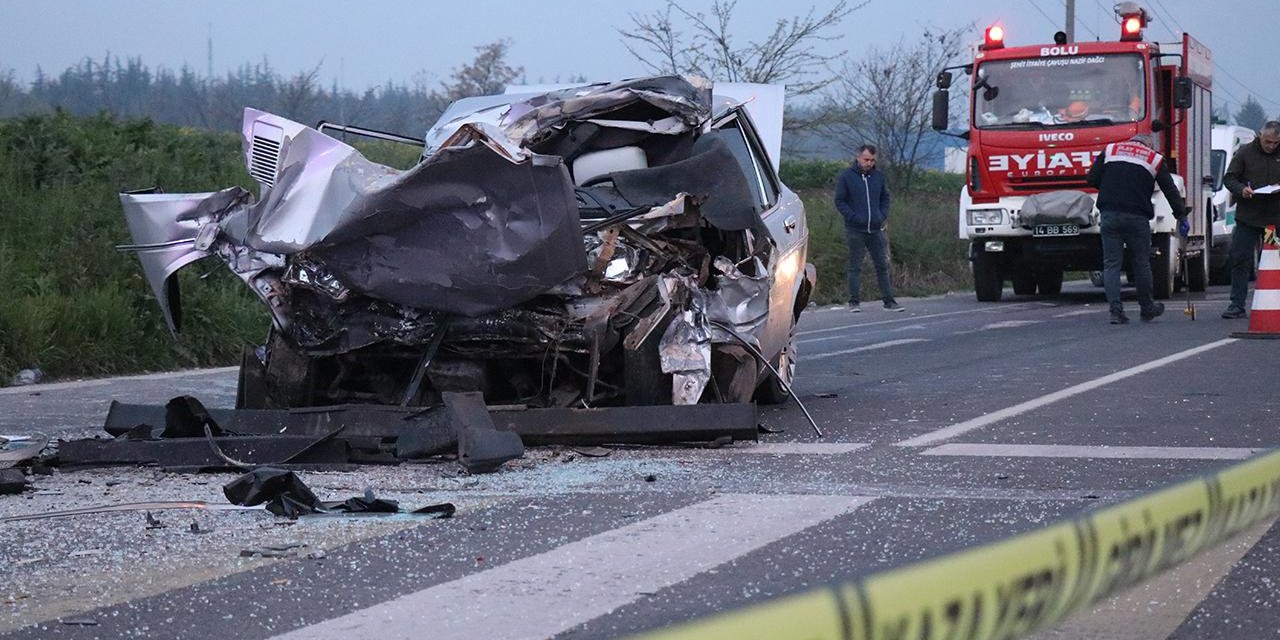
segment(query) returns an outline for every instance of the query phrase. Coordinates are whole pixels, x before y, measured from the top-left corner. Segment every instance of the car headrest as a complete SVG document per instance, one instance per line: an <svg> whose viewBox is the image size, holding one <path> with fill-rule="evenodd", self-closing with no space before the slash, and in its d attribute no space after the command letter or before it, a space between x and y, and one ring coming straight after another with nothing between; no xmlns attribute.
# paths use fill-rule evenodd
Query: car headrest
<svg viewBox="0 0 1280 640"><path fill-rule="evenodd" d="M572 169L575 185L582 186L593 179L616 172L648 168L646 155L640 147L631 146L584 153L573 160Z"/></svg>

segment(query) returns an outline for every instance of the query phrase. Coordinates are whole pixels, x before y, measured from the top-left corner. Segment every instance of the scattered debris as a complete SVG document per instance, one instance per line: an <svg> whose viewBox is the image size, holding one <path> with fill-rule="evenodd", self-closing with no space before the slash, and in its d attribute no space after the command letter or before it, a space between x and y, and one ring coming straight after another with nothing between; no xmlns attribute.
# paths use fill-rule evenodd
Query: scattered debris
<svg viewBox="0 0 1280 640"><path fill-rule="evenodd" d="M231 510L244 508L232 505L212 504L201 501L158 501L154 502L130 503L98 506L57 511L43 511L39 513L4 516L0 516L0 523L36 520L83 515L93 515L112 512L181 509Z"/></svg>
<svg viewBox="0 0 1280 640"><path fill-rule="evenodd" d="M16 436L5 436L4 441L0 443L0 469L10 468L35 458L48 445L48 439L42 436L38 437Z"/></svg>
<svg viewBox="0 0 1280 640"><path fill-rule="evenodd" d="M286 558L295 557L299 554L299 549L307 547L305 543L292 542L266 545L258 548L242 549L239 553L239 557Z"/></svg>
<svg viewBox="0 0 1280 640"><path fill-rule="evenodd" d="M23 471L19 469L6 468L0 470L0 494L16 494L25 491L29 485L27 477Z"/></svg>
<svg viewBox="0 0 1280 640"><path fill-rule="evenodd" d="M206 534L210 533L214 530L207 527L201 527L197 520L193 519L191 523L189 528L189 532L193 534Z"/></svg>
<svg viewBox="0 0 1280 640"><path fill-rule="evenodd" d="M822 393L817 393L813 394L813 397L821 399L828 399L839 398L839 394L831 392L824 392Z"/></svg>
<svg viewBox="0 0 1280 640"><path fill-rule="evenodd" d="M99 624L95 619L85 618L65 618L60 620L61 624L72 626L96 626Z"/></svg>
<svg viewBox="0 0 1280 640"><path fill-rule="evenodd" d="M151 511L145 511L145 516L147 524L145 528L149 530L164 528L167 526L152 515Z"/></svg>
<svg viewBox="0 0 1280 640"><path fill-rule="evenodd" d="M612 454L613 450L608 448L595 446L595 447L580 446L578 447L570 447L570 450L583 456L588 457L605 457Z"/></svg>
<svg viewBox="0 0 1280 640"><path fill-rule="evenodd" d="M656 475L651 474L644 476L644 481L647 482L655 482L657 478Z"/></svg>
<svg viewBox="0 0 1280 640"><path fill-rule="evenodd" d="M268 511L294 520L301 516L316 514L336 515L341 514L386 514L403 513L396 501L376 497L371 489L366 489L364 495L341 501L323 502L290 470L264 467L248 472L224 486L224 493L232 504L250 506L265 504ZM450 502L425 507L408 513L448 519L457 510Z"/></svg>
<svg viewBox="0 0 1280 640"><path fill-rule="evenodd" d="M73 551L68 554L71 557L87 557L98 556L103 553L103 549L86 549L84 550L79 550Z"/></svg>

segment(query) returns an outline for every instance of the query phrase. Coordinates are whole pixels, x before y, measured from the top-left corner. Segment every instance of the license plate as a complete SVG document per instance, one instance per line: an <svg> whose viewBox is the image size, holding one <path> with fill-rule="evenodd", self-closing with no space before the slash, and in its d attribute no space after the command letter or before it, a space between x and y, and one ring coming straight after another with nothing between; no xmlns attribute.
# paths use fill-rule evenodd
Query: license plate
<svg viewBox="0 0 1280 640"><path fill-rule="evenodd" d="M1075 224L1054 224L1050 225L1036 225L1033 229L1033 236L1074 236L1079 235L1079 225Z"/></svg>

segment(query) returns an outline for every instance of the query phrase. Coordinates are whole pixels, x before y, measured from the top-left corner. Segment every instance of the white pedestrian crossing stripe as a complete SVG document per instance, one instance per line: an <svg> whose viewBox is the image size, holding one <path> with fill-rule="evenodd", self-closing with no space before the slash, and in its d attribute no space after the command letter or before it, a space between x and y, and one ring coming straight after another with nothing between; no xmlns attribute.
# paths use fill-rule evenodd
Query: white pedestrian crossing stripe
<svg viewBox="0 0 1280 640"><path fill-rule="evenodd" d="M465 639L546 638L613 611L646 595L683 581L822 522L851 512L873 500L869 497L813 495L723 495L716 498L579 540L547 551L278 636L292 640L375 638L382 640L430 638L434 640Z"/></svg>

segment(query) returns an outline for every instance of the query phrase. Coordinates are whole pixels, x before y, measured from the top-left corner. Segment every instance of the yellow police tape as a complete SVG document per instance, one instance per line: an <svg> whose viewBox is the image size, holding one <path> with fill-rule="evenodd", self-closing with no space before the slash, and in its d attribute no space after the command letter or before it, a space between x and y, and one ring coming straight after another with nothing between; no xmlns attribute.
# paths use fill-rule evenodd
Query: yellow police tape
<svg viewBox="0 0 1280 640"><path fill-rule="evenodd" d="M979 640L1016 638L1051 625L1071 613L1182 562L1246 529L1280 513L1280 451L1264 454L1215 473L1086 514L1069 521L968 550L732 612L643 635L644 640L720 639L875 640Z"/></svg>

